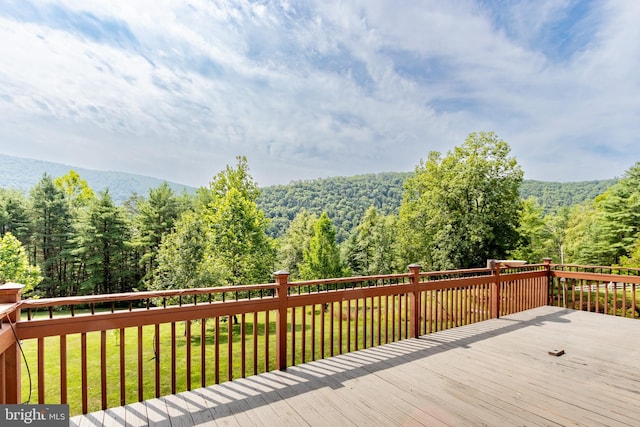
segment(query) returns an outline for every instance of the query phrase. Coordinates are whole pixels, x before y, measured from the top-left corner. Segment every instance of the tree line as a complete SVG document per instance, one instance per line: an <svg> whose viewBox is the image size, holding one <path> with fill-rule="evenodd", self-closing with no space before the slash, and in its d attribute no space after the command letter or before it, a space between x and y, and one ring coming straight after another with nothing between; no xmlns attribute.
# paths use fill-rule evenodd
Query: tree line
<svg viewBox="0 0 640 427"><path fill-rule="evenodd" d="M549 211L535 198L521 198L523 174L507 143L492 133L472 133L462 144L447 153L430 152L403 181L400 206L393 210L390 205L372 202L382 196L397 197L376 187L376 176L369 176L371 200L360 219L351 223L343 236L326 209L319 214L303 208L287 213L286 227L274 236L273 222L258 205L262 193L250 174L246 158L238 157L235 166L228 166L194 194L177 194L165 183L123 203L115 203L107 189L96 194L74 170L56 179L45 174L27 195L15 190L0 189L0 282L17 281L27 284L27 297L47 297L160 289L236 285L271 282L273 270L289 270L292 280L404 272L409 263L420 263L424 269L437 270L484 266L487 259L518 258L534 263L550 256L556 262L638 266L640 262L640 241L638 231L640 220L640 163L596 197L577 205ZM357 196L336 185L347 204ZM365 197L357 197L356 204L366 204Z"/></svg>

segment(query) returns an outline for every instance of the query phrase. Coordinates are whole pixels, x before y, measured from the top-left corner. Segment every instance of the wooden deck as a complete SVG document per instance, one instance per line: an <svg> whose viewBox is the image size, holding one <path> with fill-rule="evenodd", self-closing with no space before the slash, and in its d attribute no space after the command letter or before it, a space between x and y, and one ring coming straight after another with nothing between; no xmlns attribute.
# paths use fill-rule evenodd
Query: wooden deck
<svg viewBox="0 0 640 427"><path fill-rule="evenodd" d="M556 308L547 306L497 319L357 352L205 388L73 418L71 425L153 425L172 426L215 425L247 426L256 425L275 426L450 425L492 426L515 425L579 425L640 426L640 322L636 320ZM562 356L549 355L552 350L565 350Z"/></svg>

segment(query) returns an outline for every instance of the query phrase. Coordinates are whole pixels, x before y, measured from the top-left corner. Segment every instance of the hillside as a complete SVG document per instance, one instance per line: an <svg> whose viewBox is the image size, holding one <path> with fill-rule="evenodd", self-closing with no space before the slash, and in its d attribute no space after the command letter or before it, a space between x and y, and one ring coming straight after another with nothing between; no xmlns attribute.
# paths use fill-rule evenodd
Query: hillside
<svg viewBox="0 0 640 427"><path fill-rule="evenodd" d="M396 213L402 201L403 181L413 173L382 173L345 177L338 177L297 182L287 185L274 186L263 188L257 204L273 222L269 233L273 236L280 236L297 213L304 209L319 216L323 211L327 212L337 229L339 241L345 240L352 228L359 223L367 208L373 205L383 214ZM547 213L555 211L558 207L575 205L594 198L617 181L609 180L561 183L526 180L522 184L520 193L523 198L536 197Z"/></svg>
<svg viewBox="0 0 640 427"><path fill-rule="evenodd" d="M531 197L537 198L539 203L544 207L546 212L552 212L563 206L572 206L594 198L603 193L608 188L617 182L616 178L607 180L572 182L547 182L531 180L525 180L522 185L520 191L521 196L525 199Z"/></svg>
<svg viewBox="0 0 640 427"><path fill-rule="evenodd" d="M342 242L346 238L351 229L359 223L367 208L374 205L382 215L396 212L402 199L403 183L410 173L390 173L360 175L349 177L339 177L295 182L288 185L281 185L262 188L258 201L258 205L272 221L270 232L271 236L278 236L285 232L289 223L297 213L304 209L319 216L323 211L327 212L338 232L338 240Z"/></svg>
<svg viewBox="0 0 640 427"><path fill-rule="evenodd" d="M389 172L385 173L330 178L295 182L289 184L263 187L257 204L271 220L270 236L276 237L283 234L296 214L304 209L319 216L325 210L338 230L338 241L344 240L352 229L359 223L367 208L374 205L381 214L396 213L402 200L403 183L412 173ZM56 163L16 157L0 154L0 188L14 188L27 192L47 173L53 177L61 176L73 169L97 192L108 188L115 201L122 202L130 198L132 194L147 195L149 189L158 187L164 180L128 173L99 171ZM561 206L571 206L594 198L616 182L613 178L609 180L562 183L525 180L521 188L522 198L536 197L547 212L552 212ZM194 188L174 183L169 183L176 193L195 192Z"/></svg>
<svg viewBox="0 0 640 427"><path fill-rule="evenodd" d="M70 170L74 170L84 179L96 193L108 188L111 195L116 202L123 202L135 194L146 196L149 189L157 187L163 183L162 179L120 172L102 171L88 169L57 163L17 157L0 154L0 188L12 188L27 192L40 180L45 172L54 178L67 174ZM176 193L196 191L194 188L175 183L167 182Z"/></svg>

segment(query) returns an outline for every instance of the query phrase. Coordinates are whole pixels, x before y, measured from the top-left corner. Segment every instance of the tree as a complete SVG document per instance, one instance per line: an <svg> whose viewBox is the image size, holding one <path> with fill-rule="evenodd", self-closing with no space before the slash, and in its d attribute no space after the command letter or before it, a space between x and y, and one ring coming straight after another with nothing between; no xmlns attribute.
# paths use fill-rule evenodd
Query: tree
<svg viewBox="0 0 640 427"><path fill-rule="evenodd" d="M126 258L126 243L128 239L128 226L122 208L115 205L108 191L106 189L91 206L80 222L77 236L74 240L76 247L74 254L84 262L86 270L85 280L81 284L80 292L86 294L126 292L131 290L132 284L126 280L127 272L123 262Z"/></svg>
<svg viewBox="0 0 640 427"><path fill-rule="evenodd" d="M372 205L366 212L361 222L344 245L344 258L353 274L364 275L389 274L394 270L394 264L396 260L395 232L396 222L394 216L380 216L376 208Z"/></svg>
<svg viewBox="0 0 640 427"><path fill-rule="evenodd" d="M23 193L17 190L7 189L0 188L0 237L9 231L19 240L24 244L29 243L29 238L31 225L28 213L27 201Z"/></svg>
<svg viewBox="0 0 640 427"><path fill-rule="evenodd" d="M82 179L78 173L71 169L67 174L59 177L54 180L54 185L61 190L68 205L69 211L73 213L85 208L97 197L86 180Z"/></svg>
<svg viewBox="0 0 640 427"><path fill-rule="evenodd" d="M204 201L209 202L225 196L229 190L234 189L241 193L240 196L245 199L255 203L260 194L260 191L256 183L250 175L246 157L242 156L236 156L237 166L233 168L227 165L224 171L219 172L210 183L208 191L205 192Z"/></svg>
<svg viewBox="0 0 640 427"><path fill-rule="evenodd" d="M597 239L595 243L595 249L597 256L595 260L600 264L608 265L617 264L623 256L628 255L640 234L640 162L638 162L625 173L622 179L600 196L595 199L595 205L598 212L596 227Z"/></svg>
<svg viewBox="0 0 640 427"><path fill-rule="evenodd" d="M461 146L455 148L443 158L439 152L430 152L427 162L421 161L416 168L414 177L405 180L405 192L400 210L401 238L405 259L410 262L419 262L431 269L467 268L484 265L489 258L503 258L517 239L517 230L521 203L518 191L523 174L515 158L509 156L510 147L494 134L481 132L471 134Z"/></svg>
<svg viewBox="0 0 640 427"><path fill-rule="evenodd" d="M599 213L593 200L572 207L569 211L565 233L565 249L566 261L570 263L591 264L589 265L598 264L599 256L595 249L598 238L598 225L597 227Z"/></svg>
<svg viewBox="0 0 640 427"><path fill-rule="evenodd" d="M303 261L300 267L300 273L303 279L320 279L338 277L342 277L344 270L340 258L340 253L336 241L336 230L325 211L314 225L314 234L309 243L309 248L304 251Z"/></svg>
<svg viewBox="0 0 640 427"><path fill-rule="evenodd" d="M546 215L544 219L545 223L545 229L548 235L547 246L548 253L545 257L550 257L558 262L564 264L566 256L566 234L569 221L569 213L570 211L568 207L560 207L555 214Z"/></svg>
<svg viewBox="0 0 640 427"><path fill-rule="evenodd" d="M619 265L623 267L638 268L640 267L640 239L639 237L629 250L629 254L621 257L619 263Z"/></svg>
<svg viewBox="0 0 640 427"><path fill-rule="evenodd" d="M277 257L280 268L289 272L292 279L297 279L301 277L300 274L299 265L302 264L305 250L308 250L310 241L314 234L314 226L318 219L315 215L311 214L307 210L303 210L296 215L289 225L286 232L278 241L278 253Z"/></svg>
<svg viewBox="0 0 640 427"><path fill-rule="evenodd" d="M267 235L268 221L256 203L259 193L257 185L249 173L246 157L238 156L236 168L227 167L214 178L209 187L211 202L206 206L205 218L212 232L209 248L209 253L223 269L223 276L226 284L235 285L266 281L270 279L275 258L275 249L272 241Z"/></svg>
<svg viewBox="0 0 640 427"><path fill-rule="evenodd" d="M227 167L214 178L208 189L203 188L198 191L199 206L191 212L183 214L174 231L163 245L158 258L158 273L156 277L161 282L153 285L157 288L168 286L182 288L196 283L210 286L231 285L258 283L269 280L272 272L275 253L272 241L266 234L268 222L262 211L258 209L255 201L259 193L257 186L248 173L248 166L244 157L237 157L238 163L236 168ZM182 242L186 245L184 250L179 249L178 242ZM169 273L172 268L182 272L181 274ZM188 227L199 230L198 237ZM191 275L185 269L190 267L194 269ZM185 283L171 281L184 279ZM212 280L207 285L204 280Z"/></svg>
<svg viewBox="0 0 640 427"><path fill-rule="evenodd" d="M158 265L154 271L154 279L150 284L150 289L193 288L214 286L222 283L221 267L217 265L216 260L211 258L208 250L210 235L210 231L202 216L192 211L185 211L175 223L174 230L163 239L157 257Z"/></svg>
<svg viewBox="0 0 640 427"><path fill-rule="evenodd" d="M16 237L13 236L10 232L6 232L0 239L0 284L11 282L17 283L25 285L23 292L26 294L30 292L40 283L42 279L39 268L30 264L24 248Z"/></svg>
<svg viewBox="0 0 640 427"><path fill-rule="evenodd" d="M139 201L137 205L137 214L134 218L136 226L136 234L133 240L134 246L140 251L141 255L139 262L144 271L144 277L147 282L152 280L154 270L157 266L157 256L163 238L171 232L175 222L182 210L178 199L168 184L165 182L155 189L150 189L148 199Z"/></svg>
<svg viewBox="0 0 640 427"><path fill-rule="evenodd" d="M51 297L66 293L64 289L69 285L68 257L70 248L69 243L72 231L72 220L64 194L54 183L51 177L45 173L42 178L30 191L30 205L29 210L33 225L31 241L31 248L33 259L41 267L44 278L39 287L47 297Z"/></svg>
<svg viewBox="0 0 640 427"><path fill-rule="evenodd" d="M515 259L524 260L530 263L539 263L544 258L550 255L546 253L548 236L546 230L543 211L536 198L531 197L523 201L518 230L519 239L515 248L509 251L509 257Z"/></svg>

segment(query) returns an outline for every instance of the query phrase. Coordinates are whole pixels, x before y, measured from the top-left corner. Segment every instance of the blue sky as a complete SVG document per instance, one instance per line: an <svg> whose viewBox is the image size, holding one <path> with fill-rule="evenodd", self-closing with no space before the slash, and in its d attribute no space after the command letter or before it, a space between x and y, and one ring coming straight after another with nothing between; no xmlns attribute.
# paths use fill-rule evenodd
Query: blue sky
<svg viewBox="0 0 640 427"><path fill-rule="evenodd" d="M205 185L238 155L247 156L251 173L261 187L305 179L393 171L410 171L433 150L446 153L474 131L493 131L510 145L528 180L571 181L611 178L622 175L640 156L640 1L375 1L324 1L109 0L9 0L0 2L0 153L65 163L80 167L138 173L196 186Z"/></svg>

